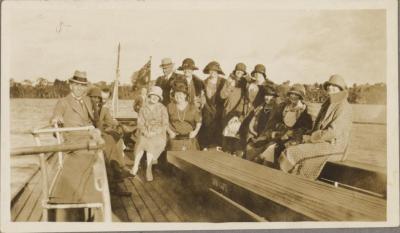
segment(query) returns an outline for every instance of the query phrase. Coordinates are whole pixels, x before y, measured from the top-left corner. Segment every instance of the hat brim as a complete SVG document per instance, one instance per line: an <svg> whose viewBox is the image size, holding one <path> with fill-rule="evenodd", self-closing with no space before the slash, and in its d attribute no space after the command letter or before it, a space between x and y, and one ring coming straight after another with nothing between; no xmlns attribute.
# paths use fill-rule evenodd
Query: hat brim
<svg viewBox="0 0 400 233"><path fill-rule="evenodd" d="M264 77L264 79L266 79L266 75L267 74L256 71L252 71L251 74L252 77L255 73L261 73Z"/></svg>
<svg viewBox="0 0 400 233"><path fill-rule="evenodd" d="M217 71L218 74L225 75L225 73L221 70L209 69L204 69L203 72L205 74L210 74L210 71L212 70Z"/></svg>
<svg viewBox="0 0 400 233"><path fill-rule="evenodd" d="M90 83L86 81L85 83L85 81L81 81L71 78L70 77L69 82L72 82L80 84L87 85Z"/></svg>
<svg viewBox="0 0 400 233"><path fill-rule="evenodd" d="M176 70L184 71L182 70L188 69L193 70L197 70L199 69L195 66L181 66Z"/></svg>
<svg viewBox="0 0 400 233"><path fill-rule="evenodd" d="M302 93L295 91L291 90L293 91L288 91L287 94L288 97L290 94L294 94L297 95L302 99L304 99L304 95Z"/></svg>
<svg viewBox="0 0 400 233"><path fill-rule="evenodd" d="M327 81L323 84L323 88L326 92L327 91L327 87L328 85L332 85L338 87L342 92L344 89L344 88L334 83Z"/></svg>
<svg viewBox="0 0 400 233"><path fill-rule="evenodd" d="M169 67L174 65L174 63L170 63L166 64L162 64L158 67L164 68L165 67Z"/></svg>
<svg viewBox="0 0 400 233"><path fill-rule="evenodd" d="M160 101L164 100L163 99L163 96L160 95L156 93L149 93L148 96L154 95L158 97L159 97Z"/></svg>

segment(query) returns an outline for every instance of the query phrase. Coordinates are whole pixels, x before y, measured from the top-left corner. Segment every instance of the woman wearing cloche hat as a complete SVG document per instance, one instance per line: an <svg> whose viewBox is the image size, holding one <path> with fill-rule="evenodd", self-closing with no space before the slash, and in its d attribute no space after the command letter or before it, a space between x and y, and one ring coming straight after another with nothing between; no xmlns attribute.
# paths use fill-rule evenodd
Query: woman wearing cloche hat
<svg viewBox="0 0 400 233"><path fill-rule="evenodd" d="M290 173L295 173L310 179L316 179L319 175L326 161L345 160L345 151L349 141L350 132L352 120L352 108L347 100L348 94L346 84L343 78L339 75L332 75L327 82L323 85L329 96L329 97L322 105L313 127L311 133L303 136L302 143L297 145L286 148L281 154L279 158L279 163L281 170ZM297 166L300 162L302 166Z"/></svg>
<svg viewBox="0 0 400 233"><path fill-rule="evenodd" d="M299 84L294 84L287 93L288 96L287 101L280 104L274 109L274 113L270 114L273 116L269 119L266 128L268 129L262 134L268 138L265 149L257 158L257 160L266 162L266 164L272 163L276 168L277 164L277 158L286 146L293 145L301 143L303 135L312 128L312 119L307 110L307 106L304 102L305 94L305 89L303 85Z"/></svg>
<svg viewBox="0 0 400 233"><path fill-rule="evenodd" d="M145 151L147 156L147 163L146 178L149 182L153 180L152 169L152 165L157 163L158 158L165 148L166 144L166 134L169 123L167 110L165 106L159 102L163 99L162 89L157 86L152 86L149 91L146 102L139 112L137 124L139 135L135 147L135 154L134 165L131 172L134 175L136 175L139 167L139 163Z"/></svg>
<svg viewBox="0 0 400 233"><path fill-rule="evenodd" d="M210 147L215 147L221 145L222 133L222 126L221 126L223 106L224 102L221 98L220 94L225 82L225 79L218 75L225 75L217 61L212 61L204 68L203 73L210 75L204 80L205 92L205 101L204 106L202 110L202 127L199 133L199 142L202 149L206 149Z"/></svg>

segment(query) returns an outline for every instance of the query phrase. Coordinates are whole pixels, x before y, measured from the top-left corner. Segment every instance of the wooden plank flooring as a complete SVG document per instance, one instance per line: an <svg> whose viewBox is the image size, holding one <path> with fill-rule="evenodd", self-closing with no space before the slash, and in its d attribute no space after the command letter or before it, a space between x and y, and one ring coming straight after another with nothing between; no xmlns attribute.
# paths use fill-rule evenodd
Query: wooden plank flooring
<svg viewBox="0 0 400 233"><path fill-rule="evenodd" d="M179 181L172 176L158 170L154 170L154 180L151 182L147 182L142 171L134 178L125 179L120 187L125 190L132 192L131 197L112 198L113 213L116 217L113 221L146 222L188 222L211 221L207 213L211 210L199 211L199 205L191 192L181 187ZM123 217L127 214L127 218Z"/></svg>
<svg viewBox="0 0 400 233"><path fill-rule="evenodd" d="M41 175L40 171L35 174L22 191L18 196L16 196L11 208L11 219L14 221L40 221L42 216L42 196ZM48 174L49 177L53 177L55 174L57 166L57 158L58 157L54 156L49 159Z"/></svg>

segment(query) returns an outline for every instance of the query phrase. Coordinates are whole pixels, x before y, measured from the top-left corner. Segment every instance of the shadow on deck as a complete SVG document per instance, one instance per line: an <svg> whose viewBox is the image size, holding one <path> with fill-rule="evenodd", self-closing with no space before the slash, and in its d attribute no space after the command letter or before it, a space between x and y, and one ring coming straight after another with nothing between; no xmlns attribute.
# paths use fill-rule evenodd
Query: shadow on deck
<svg viewBox="0 0 400 233"><path fill-rule="evenodd" d="M124 182L119 184L121 189L132 192L130 197L111 196L112 209L113 213L113 222L216 222L223 221L227 217L220 212L225 209L218 208L209 200L185 187L184 182L180 176L171 172L165 172L155 168L153 172L154 178L153 182L147 182L142 168L138 175L134 178L125 179Z"/></svg>

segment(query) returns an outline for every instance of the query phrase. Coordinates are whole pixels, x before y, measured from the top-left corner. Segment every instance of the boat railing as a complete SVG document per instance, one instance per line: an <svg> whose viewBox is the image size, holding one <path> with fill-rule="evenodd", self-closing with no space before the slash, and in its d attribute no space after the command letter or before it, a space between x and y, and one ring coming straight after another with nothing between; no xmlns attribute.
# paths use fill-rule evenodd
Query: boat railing
<svg viewBox="0 0 400 233"><path fill-rule="evenodd" d="M94 130L94 126L59 128L55 124L53 128L47 128L33 129L31 133L35 140L36 146L16 148L11 151L12 156L34 155L39 155L40 164L39 165L41 175L43 195L42 202L42 221L48 221L48 210L51 209L86 208L100 208L103 214L103 220L106 222L111 222L111 209L108 184L107 179L107 175L104 168L105 163L102 151L103 144L105 143L94 140L89 140L88 142L84 142L71 144L63 143L61 132L86 131ZM93 167L94 179L94 183L96 190L102 193L102 199L103 203L79 203L57 204L49 204L49 197L63 167L64 156L63 152L75 151L77 150L87 150L96 151L98 162ZM46 153L58 153L58 164L56 172L50 183L48 173ZM51 134L52 132L57 138L57 145L42 145L40 138L40 134Z"/></svg>

